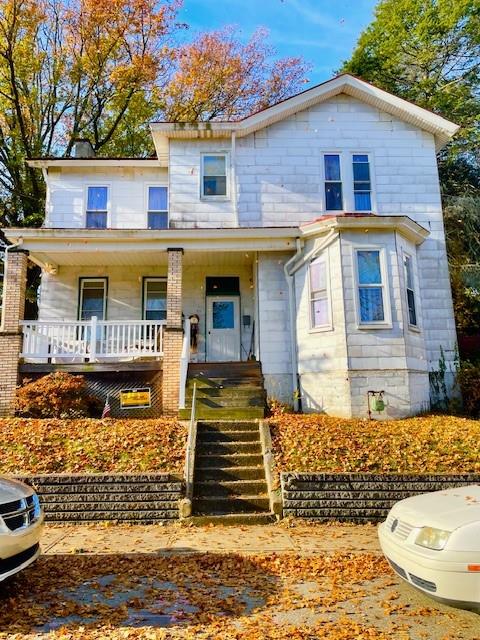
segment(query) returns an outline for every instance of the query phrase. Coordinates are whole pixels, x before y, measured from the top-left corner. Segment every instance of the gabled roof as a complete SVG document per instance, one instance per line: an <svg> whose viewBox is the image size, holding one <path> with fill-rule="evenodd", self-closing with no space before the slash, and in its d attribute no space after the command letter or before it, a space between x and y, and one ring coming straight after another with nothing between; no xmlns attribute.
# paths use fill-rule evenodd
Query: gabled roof
<svg viewBox="0 0 480 640"><path fill-rule="evenodd" d="M150 125L157 149L164 150L167 138L213 138L230 137L234 132L237 137L244 136L289 117L296 113L327 100L342 93L353 97L430 133L435 136L437 149L443 147L458 130L459 126L432 112L407 101L349 74L342 74L330 80L306 90L283 101L235 122L221 122L217 121L190 123L166 122L155 122Z"/></svg>

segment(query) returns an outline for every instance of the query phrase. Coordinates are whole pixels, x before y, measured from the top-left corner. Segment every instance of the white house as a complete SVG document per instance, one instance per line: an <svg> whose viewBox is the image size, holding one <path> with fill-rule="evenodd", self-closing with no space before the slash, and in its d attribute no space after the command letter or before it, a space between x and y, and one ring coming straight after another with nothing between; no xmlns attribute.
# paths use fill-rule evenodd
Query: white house
<svg viewBox="0 0 480 640"><path fill-rule="evenodd" d="M456 124L351 76L342 75L237 122L180 123L158 122L150 124L157 157L147 158L94 158L87 143L78 143L75 158L38 158L28 163L43 170L47 185L45 225L40 229L4 229L12 244L7 270L6 307L18 284L13 277L27 259L43 268L38 322L18 322L17 305L10 306L12 317L4 319L4 331L20 328L23 336L13 360L21 363L21 371L45 372L54 368L105 371L105 365L124 371L148 362L163 367L163 402L165 413L176 413L183 400L187 362L230 362L254 359L260 362L268 396L290 403L300 400L302 409L342 416L367 416L369 406L380 409L378 392L383 392L384 411L373 411L373 417L396 417L414 414L429 407L429 371L437 369L442 348L448 364L454 357L456 338L445 244L436 154L458 130ZM189 318L198 332L189 343Z"/></svg>

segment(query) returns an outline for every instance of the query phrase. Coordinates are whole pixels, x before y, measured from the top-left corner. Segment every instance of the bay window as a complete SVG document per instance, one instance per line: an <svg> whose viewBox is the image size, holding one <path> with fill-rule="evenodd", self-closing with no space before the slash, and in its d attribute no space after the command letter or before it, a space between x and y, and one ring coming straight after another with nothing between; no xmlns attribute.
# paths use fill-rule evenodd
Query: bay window
<svg viewBox="0 0 480 640"><path fill-rule="evenodd" d="M329 290L328 281L328 266L325 254L313 260L310 264L309 271L310 293L310 308L311 328L313 329L330 326Z"/></svg>
<svg viewBox="0 0 480 640"><path fill-rule="evenodd" d="M408 313L408 321L410 326L417 327L417 318L415 294L412 259L410 255L404 254L404 272L406 292L406 297Z"/></svg>
<svg viewBox="0 0 480 640"><path fill-rule="evenodd" d="M355 249L357 284L358 318L360 325L384 325L390 323L390 315L388 307L389 301L386 278L386 272L384 252L380 249Z"/></svg>

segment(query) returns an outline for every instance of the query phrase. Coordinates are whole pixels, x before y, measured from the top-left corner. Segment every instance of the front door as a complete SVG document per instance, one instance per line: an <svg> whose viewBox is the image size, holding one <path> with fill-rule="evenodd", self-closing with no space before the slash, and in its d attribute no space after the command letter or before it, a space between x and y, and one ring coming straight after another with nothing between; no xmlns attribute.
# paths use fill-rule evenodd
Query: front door
<svg viewBox="0 0 480 640"><path fill-rule="evenodd" d="M207 362L240 361L240 321L239 296L207 296Z"/></svg>

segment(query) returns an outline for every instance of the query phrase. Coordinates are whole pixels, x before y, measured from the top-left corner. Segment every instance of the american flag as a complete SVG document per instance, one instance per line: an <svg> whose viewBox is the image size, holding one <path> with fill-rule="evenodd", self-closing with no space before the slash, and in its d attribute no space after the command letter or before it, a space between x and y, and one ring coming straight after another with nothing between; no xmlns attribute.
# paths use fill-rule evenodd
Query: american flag
<svg viewBox="0 0 480 640"><path fill-rule="evenodd" d="M109 397L107 394L105 404L102 413L102 419L110 416L111 409L109 401Z"/></svg>

